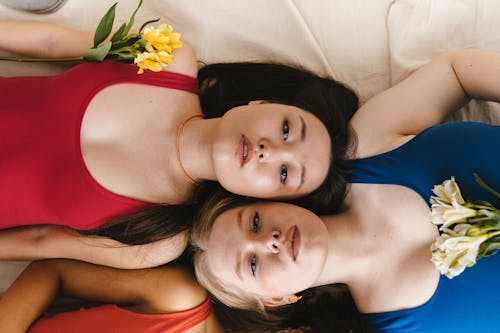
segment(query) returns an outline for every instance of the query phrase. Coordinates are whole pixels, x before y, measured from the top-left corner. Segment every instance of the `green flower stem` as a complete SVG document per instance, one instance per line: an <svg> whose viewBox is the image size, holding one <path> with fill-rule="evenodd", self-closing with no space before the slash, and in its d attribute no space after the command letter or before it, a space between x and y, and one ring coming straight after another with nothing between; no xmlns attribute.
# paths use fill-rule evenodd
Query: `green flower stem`
<svg viewBox="0 0 500 333"><path fill-rule="evenodd" d="M500 236L500 229L499 231L491 232L493 233L488 233L488 240L494 238L498 236Z"/></svg>
<svg viewBox="0 0 500 333"><path fill-rule="evenodd" d="M462 205L467 208L478 209L495 210L495 208L491 206L481 205L480 205L476 203L470 203L468 202Z"/></svg>
<svg viewBox="0 0 500 333"><path fill-rule="evenodd" d="M491 220L491 218L486 216L481 216L483 217L471 217L467 219L467 222L475 223L483 221Z"/></svg>
<svg viewBox="0 0 500 333"><path fill-rule="evenodd" d="M28 58L8 57L0 57L0 60L8 61L21 62L67 62L84 61L83 57L63 58Z"/></svg>
<svg viewBox="0 0 500 333"><path fill-rule="evenodd" d="M483 181L478 174L474 173L473 176L476 182L482 187L494 195L498 198L500 198L500 193L495 190Z"/></svg>

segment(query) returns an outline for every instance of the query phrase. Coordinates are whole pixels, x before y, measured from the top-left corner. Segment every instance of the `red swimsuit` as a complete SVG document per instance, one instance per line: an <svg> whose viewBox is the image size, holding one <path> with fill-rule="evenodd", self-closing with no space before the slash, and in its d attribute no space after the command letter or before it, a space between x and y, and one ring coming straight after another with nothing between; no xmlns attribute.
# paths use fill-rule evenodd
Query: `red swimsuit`
<svg viewBox="0 0 500 333"><path fill-rule="evenodd" d="M129 333L179 333L187 330L204 321L211 313L211 309L210 300L208 299L198 306L192 309L175 313L163 314L141 314L122 309L115 305L106 305L84 310L62 313L50 318L43 318L34 324L28 332L33 333Z"/></svg>
<svg viewBox="0 0 500 333"><path fill-rule="evenodd" d="M81 64L60 75L54 76L0 78L0 229L15 226L37 224L54 224L65 225L78 229L91 229L101 225L112 218L134 212L148 203L113 194L95 181L87 170L83 160L80 144L80 132L82 120L87 107L94 96L103 89L113 84L126 83L146 84L197 93L197 83L195 78L169 72L156 72L146 71L142 75L137 74L137 67L115 62Z"/></svg>

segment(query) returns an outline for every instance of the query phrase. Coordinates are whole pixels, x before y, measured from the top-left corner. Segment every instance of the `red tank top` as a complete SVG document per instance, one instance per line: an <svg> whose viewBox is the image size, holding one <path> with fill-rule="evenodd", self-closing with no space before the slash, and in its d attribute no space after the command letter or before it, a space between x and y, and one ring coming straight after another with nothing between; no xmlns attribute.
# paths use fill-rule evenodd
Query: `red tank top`
<svg viewBox="0 0 500 333"><path fill-rule="evenodd" d="M80 132L82 120L87 107L94 96L103 89L113 84L128 83L151 85L197 93L197 83L195 78L175 73L146 71L139 75L135 66L114 62L80 64L60 75L54 76L0 78L0 228L37 224L54 224L65 225L78 229L91 229L101 225L115 217L131 213L147 205L147 203L117 195L107 190L96 182L87 170L83 160L80 144Z"/></svg>
<svg viewBox="0 0 500 333"><path fill-rule="evenodd" d="M189 310L167 314L141 314L122 309L115 305L106 305L93 308L59 314L49 318L43 318L38 321L30 328L29 333L126 333L179 333L189 329L207 319L211 312L210 300L208 299L198 306Z"/></svg>

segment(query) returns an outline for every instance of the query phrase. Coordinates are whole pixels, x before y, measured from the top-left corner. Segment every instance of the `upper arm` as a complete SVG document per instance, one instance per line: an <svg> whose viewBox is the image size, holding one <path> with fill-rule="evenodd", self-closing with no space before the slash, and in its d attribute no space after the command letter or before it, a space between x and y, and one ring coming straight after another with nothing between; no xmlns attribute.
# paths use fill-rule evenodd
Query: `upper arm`
<svg viewBox="0 0 500 333"><path fill-rule="evenodd" d="M26 260L56 258L63 258L74 259L119 268L144 268L158 266L176 259L184 250L188 239L188 233L184 232L162 240L147 244L130 246L108 238L81 235L76 231L66 227L51 225L33 226L0 231L0 242L2 246L0 250L0 259L9 260Z"/></svg>
<svg viewBox="0 0 500 333"><path fill-rule="evenodd" d="M162 268L158 268L149 280L149 286L144 292L144 303L150 312L167 313L183 311L194 308L205 301L208 296L207 292L200 286L195 277L193 272L185 267L177 266L170 266Z"/></svg>
<svg viewBox="0 0 500 333"><path fill-rule="evenodd" d="M129 304L136 305L143 313L168 313L188 310L202 303L207 297L207 293L196 281L192 272L186 268L178 266L170 266L147 269L131 270L124 270L69 260L55 262L60 278L61 291L65 295L78 298L116 304Z"/></svg>
<svg viewBox="0 0 500 333"><path fill-rule="evenodd" d="M436 58L416 71L399 83L374 97L361 107L352 120L353 127L357 133L361 151L365 150L367 154L380 152L373 146L383 146L394 140L409 135L415 135L427 128L441 122L447 114L458 109L468 101L469 97L462 84L453 62L456 53L447 53Z"/></svg>
<svg viewBox="0 0 500 333"><path fill-rule="evenodd" d="M164 70L182 74L193 77L197 77L198 67L197 58L195 52L191 46L187 43L183 41L183 47L173 50L174 59Z"/></svg>

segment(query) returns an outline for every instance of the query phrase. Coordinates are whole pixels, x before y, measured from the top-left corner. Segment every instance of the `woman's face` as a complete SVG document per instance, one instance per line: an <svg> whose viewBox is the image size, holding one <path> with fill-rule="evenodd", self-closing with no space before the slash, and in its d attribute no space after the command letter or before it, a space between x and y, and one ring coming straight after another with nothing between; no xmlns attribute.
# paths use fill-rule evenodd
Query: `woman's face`
<svg viewBox="0 0 500 333"><path fill-rule="evenodd" d="M216 177L220 184L231 192L243 195L262 198L289 198L300 197L313 191L324 181L330 165L331 155L331 146L329 134L321 121L312 114L296 107L286 105L256 101L249 104L231 109L221 118L215 137L213 147L213 160Z"/></svg>
<svg viewBox="0 0 500 333"><path fill-rule="evenodd" d="M316 281L323 269L327 254L328 240L326 227L319 217L307 210L291 204L274 202L263 202L234 208L223 213L214 222L206 249L207 263L211 272L221 281L228 286L234 286L247 292L258 295L264 298L285 297L308 288Z"/></svg>

